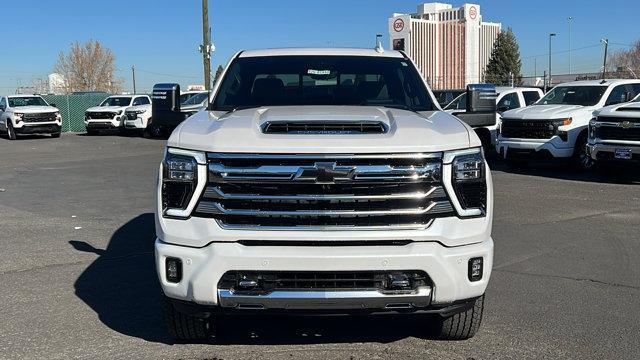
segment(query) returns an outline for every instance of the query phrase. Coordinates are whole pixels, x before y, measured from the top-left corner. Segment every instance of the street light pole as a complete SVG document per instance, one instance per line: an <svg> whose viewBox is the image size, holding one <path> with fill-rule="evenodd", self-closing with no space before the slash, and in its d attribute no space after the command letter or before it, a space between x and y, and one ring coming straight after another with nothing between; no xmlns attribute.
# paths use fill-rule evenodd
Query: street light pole
<svg viewBox="0 0 640 360"><path fill-rule="evenodd" d="M132 69L132 75L133 89L133 93L136 94L137 94L136 87L135 67L136 66L132 66L131 71Z"/></svg>
<svg viewBox="0 0 640 360"><path fill-rule="evenodd" d="M204 81L205 89L209 91L211 84L210 75L211 77L210 62L211 55L210 53L211 49L211 45L210 40L211 39L208 14L208 0L202 0L202 22L203 44L201 47L201 51L203 55L204 75Z"/></svg>
<svg viewBox="0 0 640 360"><path fill-rule="evenodd" d="M572 27L572 22L573 18L570 16L569 18L568 16L569 32L569 74L572 74L572 31L571 33Z"/></svg>
<svg viewBox="0 0 640 360"><path fill-rule="evenodd" d="M550 87L551 85L551 79L552 73L551 68L552 60L551 53L552 49L551 44L552 37L556 37L556 33L550 33L549 36L549 56L548 73L548 77L547 86Z"/></svg>

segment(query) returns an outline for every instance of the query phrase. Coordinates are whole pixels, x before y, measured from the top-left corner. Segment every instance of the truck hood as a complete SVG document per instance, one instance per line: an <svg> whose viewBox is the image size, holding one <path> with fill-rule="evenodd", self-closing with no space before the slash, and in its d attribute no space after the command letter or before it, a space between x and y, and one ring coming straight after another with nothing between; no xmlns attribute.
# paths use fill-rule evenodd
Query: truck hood
<svg viewBox="0 0 640 360"><path fill-rule="evenodd" d="M140 105L128 107L127 106L126 110L129 111L143 110L151 112L152 108L151 104L146 104L142 105Z"/></svg>
<svg viewBox="0 0 640 360"><path fill-rule="evenodd" d="M543 120L550 119L556 119L581 116L589 116L598 107L594 106L568 105L533 105L526 107L507 111L502 114L502 118L515 119L539 119Z"/></svg>
<svg viewBox="0 0 640 360"><path fill-rule="evenodd" d="M185 121L173 132L167 144L174 147L213 152L274 153L376 153L431 152L466 148L481 145L474 136L470 145L469 127L453 116L440 111L417 113L410 111L377 107L345 106L283 106L240 110L218 117L214 113L207 111L199 112ZM269 121L337 121L379 121L384 123L388 129L387 133L379 134L264 134L260 126Z"/></svg>
<svg viewBox="0 0 640 360"><path fill-rule="evenodd" d="M128 107L114 106L97 106L89 108L85 111L90 112L117 112L121 110L125 111L124 110Z"/></svg>
<svg viewBox="0 0 640 360"><path fill-rule="evenodd" d="M598 110L594 111L594 116L604 116L626 118L640 118L640 102L632 102L630 103L626 103L609 106Z"/></svg>
<svg viewBox="0 0 640 360"><path fill-rule="evenodd" d="M60 111L56 108L51 106L21 106L23 107L19 107L13 108L13 111L19 113L25 113L29 114L38 113L42 113L55 112Z"/></svg>

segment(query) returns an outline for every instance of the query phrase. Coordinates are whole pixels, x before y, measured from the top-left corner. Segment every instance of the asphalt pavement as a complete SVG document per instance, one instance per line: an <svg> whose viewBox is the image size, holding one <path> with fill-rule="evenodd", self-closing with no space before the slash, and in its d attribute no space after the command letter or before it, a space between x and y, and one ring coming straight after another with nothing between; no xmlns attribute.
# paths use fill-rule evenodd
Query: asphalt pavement
<svg viewBox="0 0 640 360"><path fill-rule="evenodd" d="M112 135L63 134L60 139L33 137L12 141L0 137L0 359L129 359L425 359L635 359L640 357L640 186L630 178L612 178L596 173L577 174L560 162L539 163L515 172L492 160L495 197L493 237L495 242L494 268L486 295L484 319L478 334L471 340L450 342L433 340L428 331L425 317L382 316L370 317L278 317L268 316L225 318L221 322L222 337L200 344L173 343L165 331L159 302L160 290L154 269L153 248L154 236L153 203L157 170L165 141Z"/></svg>

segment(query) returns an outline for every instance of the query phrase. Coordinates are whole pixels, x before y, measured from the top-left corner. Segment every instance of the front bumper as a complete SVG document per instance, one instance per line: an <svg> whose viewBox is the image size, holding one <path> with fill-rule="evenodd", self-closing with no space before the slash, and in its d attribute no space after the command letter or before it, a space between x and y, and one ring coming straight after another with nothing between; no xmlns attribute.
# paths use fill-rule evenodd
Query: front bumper
<svg viewBox="0 0 640 360"><path fill-rule="evenodd" d="M85 127L88 129L102 130L113 129L117 129L121 127L123 121L119 116L114 119L97 119L93 120L93 119L84 121Z"/></svg>
<svg viewBox="0 0 640 360"><path fill-rule="evenodd" d="M587 153L593 160L600 161L630 161L628 160L615 159L615 153L617 149L629 149L632 155L632 161L640 161L640 143L627 141L628 142L610 142L604 143L594 142L596 143L589 142L586 147Z"/></svg>
<svg viewBox="0 0 640 360"><path fill-rule="evenodd" d="M496 143L496 151L504 157L506 158L510 150L516 152L547 153L556 158L563 158L572 157L574 150L574 148L570 142L565 142L556 135L549 139L521 139L505 138L498 136Z"/></svg>
<svg viewBox="0 0 640 360"><path fill-rule="evenodd" d="M24 123L19 127L14 127L16 134L26 135L29 134L55 134L61 132L61 123L57 122L49 122L47 123Z"/></svg>
<svg viewBox="0 0 640 360"><path fill-rule="evenodd" d="M142 118L139 117L133 120L126 119L124 122L124 127L128 129L144 129L145 127Z"/></svg>
<svg viewBox="0 0 640 360"><path fill-rule="evenodd" d="M306 308L350 308L355 305L375 309L387 309L396 304L410 305L417 309L440 304L446 304L483 295L490 277L493 253L493 240L489 237L482 242L464 246L446 247L437 242L415 242L399 246L246 246L236 242L212 243L202 248L187 247L164 243L158 239L155 244L156 264L160 282L165 295L170 298L208 306L227 306L232 308L244 304L258 304L265 308L293 309ZM260 295L238 298L224 291L219 292L216 285L226 271L254 271L388 271L421 270L426 272L432 283L431 287L415 294L396 297L370 293L354 293L342 296L339 292L308 294L310 299L300 299L301 294L278 294L274 297L260 299ZM179 258L182 262L182 280L178 283L171 283L166 280L165 267L167 257ZM468 277L468 261L475 257L483 257L483 271L481 280L471 282Z"/></svg>

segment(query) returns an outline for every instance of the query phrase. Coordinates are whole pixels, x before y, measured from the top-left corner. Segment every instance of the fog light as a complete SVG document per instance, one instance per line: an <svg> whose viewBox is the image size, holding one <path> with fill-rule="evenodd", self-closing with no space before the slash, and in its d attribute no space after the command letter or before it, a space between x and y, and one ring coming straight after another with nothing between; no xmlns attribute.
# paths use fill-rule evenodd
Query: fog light
<svg viewBox="0 0 640 360"><path fill-rule="evenodd" d="M483 267L483 258L481 257L477 257L475 258L471 258L468 263L468 277L470 281L478 281L482 279Z"/></svg>
<svg viewBox="0 0 640 360"><path fill-rule="evenodd" d="M167 281L173 283L177 283L181 281L182 275L182 264L180 259L176 258L166 258L166 277Z"/></svg>

